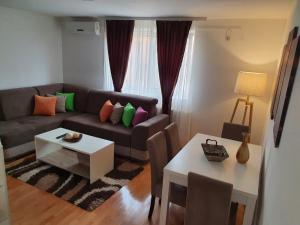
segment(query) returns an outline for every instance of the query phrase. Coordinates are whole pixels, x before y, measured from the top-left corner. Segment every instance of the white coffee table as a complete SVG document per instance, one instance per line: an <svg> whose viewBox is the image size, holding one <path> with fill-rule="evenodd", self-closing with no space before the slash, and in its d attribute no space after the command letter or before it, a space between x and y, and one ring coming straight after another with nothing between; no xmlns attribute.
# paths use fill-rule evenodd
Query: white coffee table
<svg viewBox="0 0 300 225"><path fill-rule="evenodd" d="M69 132L74 132L63 128L60 128L44 133L35 136L36 159L52 165L68 171L86 178L90 179L90 184L102 177L114 168L114 142L84 134L81 140L75 143L71 143L63 141L62 138L56 140L56 137Z"/></svg>

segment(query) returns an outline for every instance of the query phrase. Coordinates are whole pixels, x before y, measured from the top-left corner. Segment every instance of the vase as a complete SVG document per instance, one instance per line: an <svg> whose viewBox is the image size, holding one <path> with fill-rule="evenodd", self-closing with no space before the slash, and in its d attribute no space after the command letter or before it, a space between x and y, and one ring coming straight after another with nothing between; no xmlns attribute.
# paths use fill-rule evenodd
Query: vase
<svg viewBox="0 0 300 225"><path fill-rule="evenodd" d="M242 134L243 136L243 141L237 152L236 157L237 161L242 164L245 164L249 159L249 150L248 145L250 134L248 133L244 133Z"/></svg>

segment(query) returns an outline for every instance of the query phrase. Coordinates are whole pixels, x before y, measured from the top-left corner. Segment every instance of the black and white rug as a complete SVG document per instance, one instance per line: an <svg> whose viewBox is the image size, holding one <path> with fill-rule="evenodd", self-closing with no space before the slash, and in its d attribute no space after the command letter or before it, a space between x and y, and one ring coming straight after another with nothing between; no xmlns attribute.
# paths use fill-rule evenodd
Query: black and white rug
<svg viewBox="0 0 300 225"><path fill-rule="evenodd" d="M79 176L58 168L35 160L35 156L34 155L6 165L7 174L42 190L46 191L75 205L87 211L92 211L98 207L109 198L123 186L125 185L142 171L143 171L143 167L137 164L124 159L115 157L115 169L102 178L90 184L88 179L83 178Z"/></svg>

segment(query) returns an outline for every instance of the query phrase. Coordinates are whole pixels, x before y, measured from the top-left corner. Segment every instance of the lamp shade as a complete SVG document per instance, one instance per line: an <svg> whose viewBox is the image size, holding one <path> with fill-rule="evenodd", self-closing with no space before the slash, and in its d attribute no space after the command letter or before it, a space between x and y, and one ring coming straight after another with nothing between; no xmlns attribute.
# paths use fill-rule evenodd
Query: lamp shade
<svg viewBox="0 0 300 225"><path fill-rule="evenodd" d="M234 92L238 94L240 94L248 96L258 96L256 97L262 96L266 93L265 92L267 81L267 74L263 73L248 72L240 71L237 78Z"/></svg>

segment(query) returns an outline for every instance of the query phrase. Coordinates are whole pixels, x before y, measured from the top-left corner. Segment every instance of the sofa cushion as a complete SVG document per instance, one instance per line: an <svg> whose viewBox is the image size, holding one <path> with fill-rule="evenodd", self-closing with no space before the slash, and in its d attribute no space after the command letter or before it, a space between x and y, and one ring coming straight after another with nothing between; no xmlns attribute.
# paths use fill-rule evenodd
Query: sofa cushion
<svg viewBox="0 0 300 225"><path fill-rule="evenodd" d="M118 101L114 106L113 108L113 112L111 113L110 120L114 125L120 122L123 114L124 109L124 105L123 107Z"/></svg>
<svg viewBox="0 0 300 225"><path fill-rule="evenodd" d="M0 121L0 138L3 145L4 149L20 145L34 140L34 136L41 133L60 127L61 124L64 119L72 116L79 115L75 112L70 112L68 113L58 113L54 116L50 117L46 116L28 116L9 121Z"/></svg>
<svg viewBox="0 0 300 225"><path fill-rule="evenodd" d="M75 94L74 92L66 93L65 92L63 93L57 92L56 95L59 96L65 96L66 98L65 105L66 111L70 112L74 112L75 111L74 100Z"/></svg>
<svg viewBox="0 0 300 225"><path fill-rule="evenodd" d="M132 105L131 103L126 103L128 104L124 107L124 111L122 117L122 121L124 126L126 127L130 127L133 119L135 115L136 110Z"/></svg>
<svg viewBox="0 0 300 225"><path fill-rule="evenodd" d="M1 113L3 117L4 120L9 120L33 114L34 97L37 93L38 94L36 89L34 88L28 87L30 88L21 88L5 90L1 90L0 93L0 99Z"/></svg>
<svg viewBox="0 0 300 225"><path fill-rule="evenodd" d="M131 128L127 128L122 125L111 125L113 124L107 122L105 123L100 123L99 120L98 115L88 114L80 114L80 115L72 117L69 118L63 121L63 127L68 129L87 134L105 139L113 141L117 144L130 147L131 145L131 136L132 130Z"/></svg>
<svg viewBox="0 0 300 225"><path fill-rule="evenodd" d="M35 134L35 130L33 126L31 125L27 125L21 124L16 121L0 121L0 138L4 149L5 149L19 145L32 141Z"/></svg>
<svg viewBox="0 0 300 225"><path fill-rule="evenodd" d="M55 114L55 110L57 99L55 96L51 97L47 97L36 95L35 96L35 103L34 110L33 114L35 115L39 115L54 116Z"/></svg>
<svg viewBox="0 0 300 225"><path fill-rule="evenodd" d="M95 90L91 90L89 93L88 98L86 112L90 113L97 114L102 106L106 100L110 99L113 104L115 104L118 102L123 105L126 105L129 101L136 109L140 106L144 109L149 113L149 117L152 117L156 115L156 105L158 101L158 100L154 98L146 97L135 95L121 93L117 92L109 91Z"/></svg>
<svg viewBox="0 0 300 225"><path fill-rule="evenodd" d="M75 93L74 102L76 111L85 112L86 108L87 102L88 97L89 89L81 87L74 85L68 84L64 84L63 87L63 92L71 92Z"/></svg>
<svg viewBox="0 0 300 225"><path fill-rule="evenodd" d="M34 127L36 132L36 134L42 133L53 129L57 128L61 126L63 120L69 117L75 116L79 114L80 113L74 112L69 112L65 113L58 113L54 116L50 117L46 116L29 116L17 119L16 121L20 124L23 125L29 125Z"/></svg>
<svg viewBox="0 0 300 225"><path fill-rule="evenodd" d="M101 108L100 112L99 113L99 120L102 122L106 122L109 118L112 112L114 107L110 100L107 100L103 105Z"/></svg>
<svg viewBox="0 0 300 225"><path fill-rule="evenodd" d="M132 125L134 126L138 125L138 124L143 122L147 120L148 118L148 112L146 111L141 107L139 107L136 111L133 121L132 120Z"/></svg>
<svg viewBox="0 0 300 225"><path fill-rule="evenodd" d="M56 103L55 110L57 113L62 112L64 112L62 113L66 112L65 101L66 103L66 96L56 96L51 94L48 94L45 96L49 97L53 97L55 96L57 99Z"/></svg>
<svg viewBox="0 0 300 225"><path fill-rule="evenodd" d="M34 87L38 90L39 95L44 96L47 94L51 94L53 95L57 92L62 92L63 90L63 84L61 83L54 83L56 84L43 85Z"/></svg>

